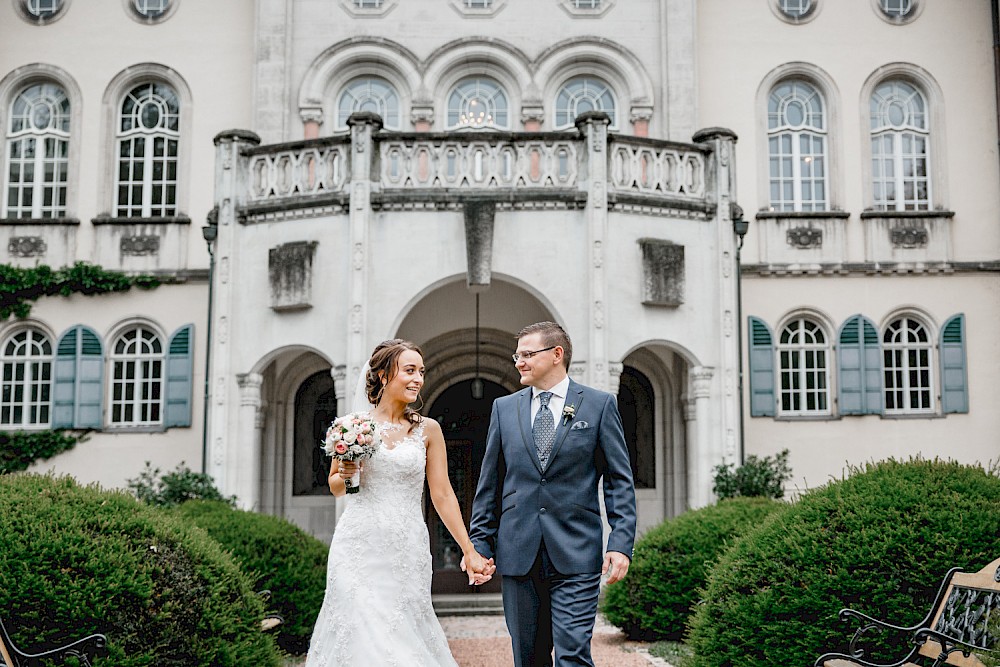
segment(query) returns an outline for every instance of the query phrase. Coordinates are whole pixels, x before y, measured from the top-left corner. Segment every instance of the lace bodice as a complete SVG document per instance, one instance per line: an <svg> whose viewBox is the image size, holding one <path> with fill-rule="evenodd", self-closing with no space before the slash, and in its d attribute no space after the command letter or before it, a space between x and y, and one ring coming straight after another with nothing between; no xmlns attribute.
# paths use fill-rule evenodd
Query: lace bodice
<svg viewBox="0 0 1000 667"><path fill-rule="evenodd" d="M367 516L391 521L411 519L415 511L422 519L421 502L425 476L426 458L426 442L423 424L418 424L411 433L386 435L386 439L381 439L376 454L362 463L361 487L358 493L347 496L347 508L341 522L346 519L348 513L360 512ZM376 424L380 433L390 433L395 430L391 425Z"/></svg>

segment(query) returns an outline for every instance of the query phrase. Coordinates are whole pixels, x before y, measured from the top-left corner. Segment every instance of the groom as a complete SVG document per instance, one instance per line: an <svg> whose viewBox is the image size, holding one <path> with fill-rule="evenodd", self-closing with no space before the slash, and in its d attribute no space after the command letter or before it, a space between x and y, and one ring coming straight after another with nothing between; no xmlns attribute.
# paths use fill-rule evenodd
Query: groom
<svg viewBox="0 0 1000 667"><path fill-rule="evenodd" d="M516 667L550 667L553 647L557 667L593 664L590 649L602 574L608 574L608 584L622 579L629 568L636 527L634 485L620 417L614 396L573 382L567 375L572 353L570 338L558 324L543 321L521 329L513 358L525 389L494 401L483 464L472 512L470 536L477 551L488 558L493 557L502 580L503 603ZM605 554L597 484L602 477L606 512L611 529Z"/></svg>

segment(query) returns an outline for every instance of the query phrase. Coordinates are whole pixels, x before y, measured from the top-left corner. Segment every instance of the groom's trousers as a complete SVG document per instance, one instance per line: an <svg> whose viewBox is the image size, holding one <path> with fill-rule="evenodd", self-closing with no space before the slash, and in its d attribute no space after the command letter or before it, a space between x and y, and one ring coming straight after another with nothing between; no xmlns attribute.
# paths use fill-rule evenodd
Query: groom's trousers
<svg viewBox="0 0 1000 667"><path fill-rule="evenodd" d="M505 615L512 642L515 667L549 667L553 665L551 652L555 649L555 667L584 666L594 667L590 646L597 612L601 573L564 575L556 571L550 561L543 541L534 564L526 576L502 576L502 591Z"/></svg>

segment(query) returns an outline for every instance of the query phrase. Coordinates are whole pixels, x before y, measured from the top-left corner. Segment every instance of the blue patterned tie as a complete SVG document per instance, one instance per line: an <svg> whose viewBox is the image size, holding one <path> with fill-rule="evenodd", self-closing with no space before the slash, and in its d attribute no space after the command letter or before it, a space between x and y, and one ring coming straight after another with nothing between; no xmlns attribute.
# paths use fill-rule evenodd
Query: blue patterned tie
<svg viewBox="0 0 1000 667"><path fill-rule="evenodd" d="M549 456L551 452L555 436L554 418L548 404L552 396L552 392L542 392L538 395L540 402L540 407L535 417L532 429L538 455L542 468L546 467Z"/></svg>

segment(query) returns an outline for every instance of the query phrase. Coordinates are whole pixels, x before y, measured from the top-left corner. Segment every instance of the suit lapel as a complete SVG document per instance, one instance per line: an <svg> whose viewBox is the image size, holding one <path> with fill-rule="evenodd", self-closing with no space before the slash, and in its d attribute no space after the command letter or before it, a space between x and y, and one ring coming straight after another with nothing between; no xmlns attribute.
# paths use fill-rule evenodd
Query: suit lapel
<svg viewBox="0 0 1000 667"><path fill-rule="evenodd" d="M562 444L566 436L571 429L575 417L570 419L564 419L562 415L556 415L557 420L557 428L555 436L555 442L551 453L549 457L549 467L557 455ZM565 406L574 406L576 414L578 413L583 401L583 387L571 380L567 392L565 402Z"/></svg>
<svg viewBox="0 0 1000 667"><path fill-rule="evenodd" d="M539 459L532 432L531 413L532 389L529 387L522 391L517 400L517 416L520 427L523 442L531 460L540 473L542 472L542 467Z"/></svg>

